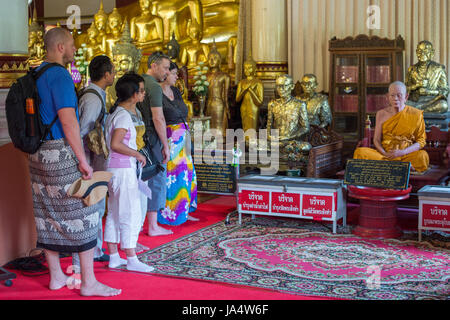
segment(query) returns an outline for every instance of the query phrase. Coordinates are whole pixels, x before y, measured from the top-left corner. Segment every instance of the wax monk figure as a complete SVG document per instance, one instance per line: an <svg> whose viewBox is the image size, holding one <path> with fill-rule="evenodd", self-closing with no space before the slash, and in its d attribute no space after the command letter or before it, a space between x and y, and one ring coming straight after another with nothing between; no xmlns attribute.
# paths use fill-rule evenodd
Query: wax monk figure
<svg viewBox="0 0 450 320"><path fill-rule="evenodd" d="M354 154L354 159L383 160L393 160L397 161L410 162L413 170L419 172L423 172L427 170L429 165L429 157L426 151L422 150L426 143L426 138L425 125L422 111L405 104L408 98L406 87L402 82L395 82L390 85L388 94L389 102L389 106L377 112L376 117L376 126L373 140L376 150L371 148L357 148Z"/></svg>

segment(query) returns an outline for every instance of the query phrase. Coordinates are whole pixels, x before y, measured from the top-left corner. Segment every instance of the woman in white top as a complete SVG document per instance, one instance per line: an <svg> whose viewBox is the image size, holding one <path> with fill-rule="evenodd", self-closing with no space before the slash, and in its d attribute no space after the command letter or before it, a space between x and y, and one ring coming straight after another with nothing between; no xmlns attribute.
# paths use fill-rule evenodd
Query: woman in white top
<svg viewBox="0 0 450 320"><path fill-rule="evenodd" d="M106 121L105 129L106 141L110 152L107 162L107 170L114 174L109 184L108 214L106 219L104 239L107 243L110 256L109 268L116 268L126 263L128 271L152 272L153 268L141 262L137 258L135 250L141 226L141 210L140 193L136 172L137 161L144 167L147 159L137 151L136 136L136 130L131 115L137 115L135 104L143 101L145 94L144 79L137 74L126 74L118 80L115 87L118 99L116 103L111 109ZM118 253L118 243L126 254L127 260L121 259Z"/></svg>

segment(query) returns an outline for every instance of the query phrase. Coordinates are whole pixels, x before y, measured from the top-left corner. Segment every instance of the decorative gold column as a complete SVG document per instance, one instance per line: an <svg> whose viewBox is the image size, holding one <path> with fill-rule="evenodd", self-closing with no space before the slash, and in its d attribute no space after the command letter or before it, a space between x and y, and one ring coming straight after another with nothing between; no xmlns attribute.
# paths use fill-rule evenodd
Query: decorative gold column
<svg viewBox="0 0 450 320"><path fill-rule="evenodd" d="M257 63L257 76L263 81L264 87L264 105L275 96L275 80L277 76L288 73L288 40L287 17L287 9L285 0L252 0L251 4L252 18L252 54L254 59Z"/></svg>

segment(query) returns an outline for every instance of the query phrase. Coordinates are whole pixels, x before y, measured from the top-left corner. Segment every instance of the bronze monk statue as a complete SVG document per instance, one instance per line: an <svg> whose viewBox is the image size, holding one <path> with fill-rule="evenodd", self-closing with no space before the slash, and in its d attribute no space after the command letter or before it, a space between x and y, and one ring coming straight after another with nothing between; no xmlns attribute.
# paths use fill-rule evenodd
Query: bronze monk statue
<svg viewBox="0 0 450 320"><path fill-rule="evenodd" d="M271 100L268 105L268 110L267 129L270 141L275 139L271 135L271 129L278 129L280 158L284 160L307 162L308 158L308 154L311 149L311 144L307 141L310 128L308 117L306 104L292 95L294 84L291 76L287 75L282 75L276 78L276 90L280 98Z"/></svg>
<svg viewBox="0 0 450 320"><path fill-rule="evenodd" d="M444 66L433 61L434 51L433 45L428 41L421 41L417 47L416 53L419 62L408 69L406 80L406 84L409 95L409 99L407 105L412 106L427 113L444 113L448 112L448 106L447 99L449 92L447 77Z"/></svg>
<svg viewBox="0 0 450 320"><path fill-rule="evenodd" d="M329 105L327 96L316 92L318 84L316 76L312 74L305 74L300 82L301 90L302 88L300 95L296 97L303 101L307 104L307 110L308 114L309 124L312 125L323 128L327 128L331 124L332 120L332 113Z"/></svg>

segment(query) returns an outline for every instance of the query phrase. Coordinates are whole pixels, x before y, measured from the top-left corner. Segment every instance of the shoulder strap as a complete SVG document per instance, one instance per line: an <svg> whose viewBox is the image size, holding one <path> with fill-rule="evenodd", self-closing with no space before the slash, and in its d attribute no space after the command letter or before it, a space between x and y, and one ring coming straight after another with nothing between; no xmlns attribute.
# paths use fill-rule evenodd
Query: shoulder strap
<svg viewBox="0 0 450 320"><path fill-rule="evenodd" d="M34 79L36 81L50 68L58 66L65 69L65 67L58 63L49 63L37 70L36 72L36 68L32 70ZM43 136L41 137L41 141L45 140L48 134L50 134L50 138L53 139L53 136L51 130L52 126L54 125L58 118L58 117L57 113L55 117L50 124L45 126Z"/></svg>
<svg viewBox="0 0 450 320"><path fill-rule="evenodd" d="M96 95L100 100L102 105L101 111L97 120L99 120L103 119L105 112L105 104L102 97L101 96L98 92L97 90L91 88L87 88L89 89L82 90L78 98L79 99L81 99L82 96L87 93L92 93Z"/></svg>
<svg viewBox="0 0 450 320"><path fill-rule="evenodd" d="M42 67L37 71L35 70L37 69L32 70L36 73L34 73L34 78L36 82L40 76L42 76L43 73L52 67L58 66L64 68L65 70L64 66L63 66L58 63L49 63Z"/></svg>

